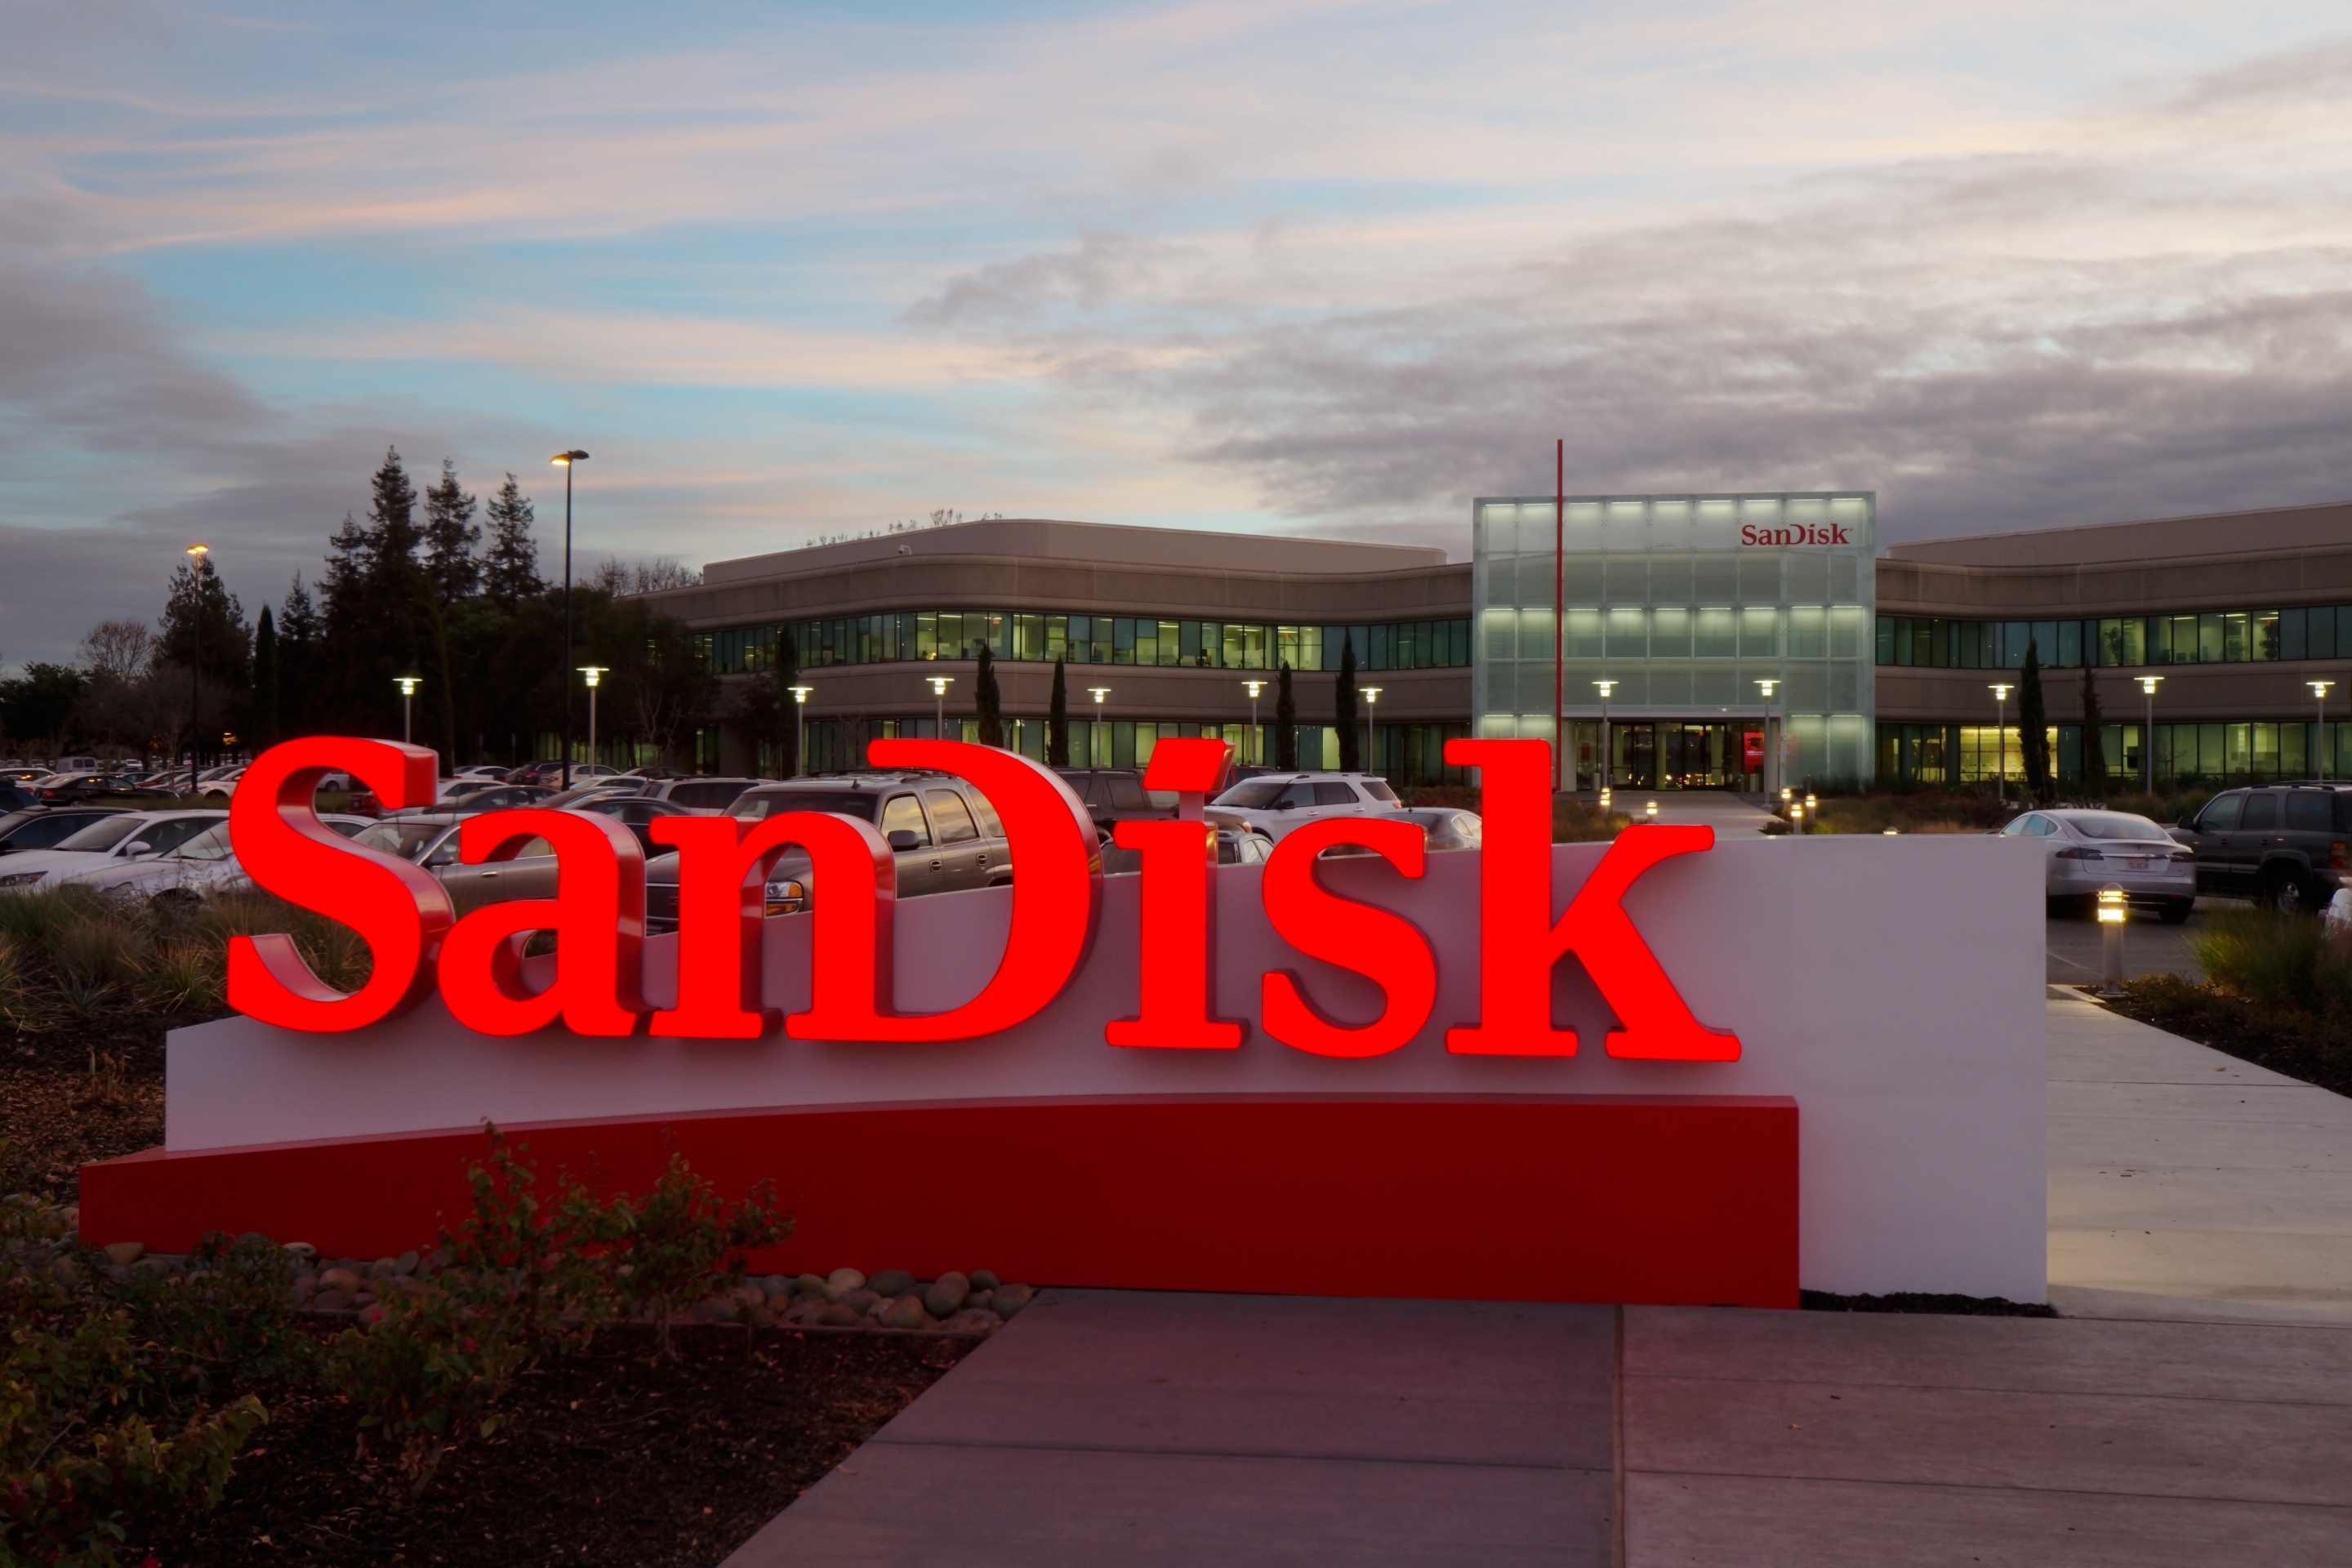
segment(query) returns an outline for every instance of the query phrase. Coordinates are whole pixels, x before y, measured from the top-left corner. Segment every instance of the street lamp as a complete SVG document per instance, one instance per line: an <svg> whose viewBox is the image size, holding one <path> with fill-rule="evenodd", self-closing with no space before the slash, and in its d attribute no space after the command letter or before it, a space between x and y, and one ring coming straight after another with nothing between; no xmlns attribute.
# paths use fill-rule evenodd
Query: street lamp
<svg viewBox="0 0 2352 1568"><path fill-rule="evenodd" d="M421 679L415 677L395 677L395 682L399 687L404 705L404 744L413 742L412 722L414 693Z"/></svg>
<svg viewBox="0 0 2352 1568"><path fill-rule="evenodd" d="M2143 732L2144 793L2153 795L2153 699L2158 684L2165 678L2158 676L2143 676L2137 678L2146 700L2146 718Z"/></svg>
<svg viewBox="0 0 2352 1568"><path fill-rule="evenodd" d="M2315 679L2306 683L2313 691L2317 703L2317 723L2315 741L2318 756L2317 778L2324 783L2326 777L2326 752L2325 708L2326 693L2336 682Z"/></svg>
<svg viewBox="0 0 2352 1568"><path fill-rule="evenodd" d="M1359 689L1366 703L1366 737L1365 771L1369 773L1379 773L1376 759L1376 731L1372 715L1373 706L1382 689L1374 685Z"/></svg>
<svg viewBox="0 0 2352 1568"><path fill-rule="evenodd" d="M2011 684L1994 683L1988 688L1995 692L1997 703L1997 799L2005 805L2005 772L2006 768L2005 747L2005 700L2013 688Z"/></svg>
<svg viewBox="0 0 2352 1568"><path fill-rule="evenodd" d="M609 667L584 666L577 668L585 679L585 685L589 694L588 765L592 767L597 763L597 695L601 676Z"/></svg>
<svg viewBox="0 0 2352 1568"><path fill-rule="evenodd" d="M190 626L192 640L191 668L191 725L190 742L191 763L190 798L194 799L198 794L199 752L197 740L200 733L200 679L202 613L204 605L201 574L209 553L209 546L199 542L187 547L185 552L192 560L192 599Z"/></svg>
<svg viewBox="0 0 2352 1568"><path fill-rule="evenodd" d="M955 677L930 676L926 678L933 689L936 701L936 738L944 740L944 697L948 687L952 684Z"/></svg>
<svg viewBox="0 0 2352 1568"><path fill-rule="evenodd" d="M577 462L589 458L585 450L571 449L551 458L551 464L564 468L566 484L564 513L563 580L564 661L568 662L572 651L572 470ZM564 715L562 742L562 787L568 791L571 782L572 724L572 691L569 683L564 683Z"/></svg>
<svg viewBox="0 0 2352 1568"><path fill-rule="evenodd" d="M1089 752L1089 769L1093 770L1100 765L1096 760L1097 746L1103 736L1104 728L1103 707L1110 689L1107 687L1092 687L1087 689L1096 705L1096 718L1093 725L1094 736L1090 737Z"/></svg>
<svg viewBox="0 0 2352 1568"><path fill-rule="evenodd" d="M794 700L796 723L795 750L793 763L796 773L805 773L805 702L814 688L807 685L797 685L788 688Z"/></svg>
<svg viewBox="0 0 2352 1568"><path fill-rule="evenodd" d="M1601 700L1601 716L1600 736L1600 788L1605 796L1611 786L1611 739L1608 703L1616 681L1612 679L1594 681Z"/></svg>
<svg viewBox="0 0 2352 1568"><path fill-rule="evenodd" d="M1262 742L1258 737L1258 700L1266 682L1258 679L1243 681L1251 703L1252 763L1262 763Z"/></svg>
<svg viewBox="0 0 2352 1568"><path fill-rule="evenodd" d="M1760 689L1764 706L1763 723L1764 727L1765 760L1762 784L1768 794L1777 786L1780 756L1772 718L1772 699L1780 679L1759 679L1756 682ZM1781 790L1784 799L1788 792Z"/></svg>

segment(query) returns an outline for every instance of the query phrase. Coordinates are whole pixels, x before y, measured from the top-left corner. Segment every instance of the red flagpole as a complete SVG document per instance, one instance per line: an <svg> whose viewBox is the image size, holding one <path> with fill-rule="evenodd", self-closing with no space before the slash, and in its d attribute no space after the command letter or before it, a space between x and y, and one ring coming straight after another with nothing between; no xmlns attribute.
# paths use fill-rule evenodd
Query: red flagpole
<svg viewBox="0 0 2352 1568"><path fill-rule="evenodd" d="M1564 437L1556 442L1555 646L1555 709L1554 790L1558 794L1562 788L1566 738L1564 731L1564 651L1562 637L1564 616Z"/></svg>

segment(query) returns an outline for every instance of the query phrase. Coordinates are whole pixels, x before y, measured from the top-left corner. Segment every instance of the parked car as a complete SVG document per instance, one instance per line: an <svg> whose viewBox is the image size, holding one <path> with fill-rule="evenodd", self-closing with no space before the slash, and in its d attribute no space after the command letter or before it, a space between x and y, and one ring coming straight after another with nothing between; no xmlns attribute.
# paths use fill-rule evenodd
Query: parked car
<svg viewBox="0 0 2352 1568"><path fill-rule="evenodd" d="M411 861L432 873L448 891L458 915L488 904L525 899L552 899L558 892L557 862L548 840L532 838L510 860L467 865L460 859L462 819L436 812L429 816L401 815L374 821L352 837L355 844Z"/></svg>
<svg viewBox="0 0 2352 1568"><path fill-rule="evenodd" d="M1262 865L1271 853L1273 842L1265 836L1244 827L1210 823L1205 826L1215 832L1216 864L1221 867L1243 865ZM1101 851L1102 869L1105 876L1140 873L1142 852L1106 843Z"/></svg>
<svg viewBox="0 0 2352 1568"><path fill-rule="evenodd" d="M627 827L640 842L648 857L669 853L666 847L656 845L651 837L650 824L664 816L695 816L702 814L666 801L646 799L627 795L614 795L583 799L567 808L610 816Z"/></svg>
<svg viewBox="0 0 2352 1568"><path fill-rule="evenodd" d="M2095 910L2097 892L2110 883L2122 887L2133 906L2153 910L2168 924L2187 921L2200 885L2194 856L2151 819L2133 814L2105 810L2063 808L2025 812L2003 826L1998 835L2038 840L2045 849L2045 896L2050 912L2088 915Z"/></svg>
<svg viewBox="0 0 2352 1568"><path fill-rule="evenodd" d="M436 813L475 815L490 811L515 809L541 805L558 792L542 786L506 784L459 792L439 798L430 809Z"/></svg>
<svg viewBox="0 0 2352 1568"><path fill-rule="evenodd" d="M1376 773L1312 773L1276 774L1254 779L1228 788L1211 804L1229 817L1278 841L1298 826L1330 816L1391 815L1405 809L1387 782Z"/></svg>
<svg viewBox="0 0 2352 1568"><path fill-rule="evenodd" d="M114 806L79 805L58 808L36 806L11 811L0 818L0 856L54 848L64 839L105 817L121 815L125 808Z"/></svg>
<svg viewBox="0 0 2352 1568"><path fill-rule="evenodd" d="M1170 819L1176 816L1178 803L1173 793L1145 791L1140 771L1129 769L1094 770L1062 768L1055 771L1087 806L1099 836L1108 837L1118 821Z"/></svg>
<svg viewBox="0 0 2352 1568"><path fill-rule="evenodd" d="M26 851L0 866L0 892L31 892L59 884L79 873L97 869L110 861L121 863L167 853L226 818L220 810L115 812L45 849Z"/></svg>
<svg viewBox="0 0 2352 1568"><path fill-rule="evenodd" d="M898 897L908 897L1007 884L1014 874L1003 824L982 794L961 779L936 773L847 773L761 784L738 795L724 815L755 820L789 811L831 812L872 823L895 852ZM798 912L813 907L815 889L811 859L796 847L778 860L765 887L763 907L770 915ZM678 858L673 850L647 862L646 910L648 931L663 931L677 929Z"/></svg>
<svg viewBox="0 0 2352 1568"><path fill-rule="evenodd" d="M37 805L38 802L34 794L13 784L0 782L0 812L14 813Z"/></svg>
<svg viewBox="0 0 2352 1568"><path fill-rule="evenodd" d="M666 801L702 815L718 815L727 811L734 801L751 787L774 782L741 777L688 776L647 781L639 794L640 798Z"/></svg>
<svg viewBox="0 0 2352 1568"><path fill-rule="evenodd" d="M121 800L144 794L134 781L100 772L79 772L53 776L32 786L31 793L40 804L53 805L68 805L92 800Z"/></svg>
<svg viewBox="0 0 2352 1568"><path fill-rule="evenodd" d="M2193 817L2173 831L2172 837L2193 849L2198 889L2210 893L2251 897L2266 905L2291 911L2315 911L2326 906L2339 889L2352 884L2347 849L2352 839L2352 789L2330 784L2293 784L2225 791L2214 797Z"/></svg>
<svg viewBox="0 0 2352 1568"><path fill-rule="evenodd" d="M191 838L170 852L72 874L66 880L113 896L131 899L190 898L251 886L233 851L228 825L225 821ZM346 837L352 837L373 824L371 817L329 814L319 820Z"/></svg>

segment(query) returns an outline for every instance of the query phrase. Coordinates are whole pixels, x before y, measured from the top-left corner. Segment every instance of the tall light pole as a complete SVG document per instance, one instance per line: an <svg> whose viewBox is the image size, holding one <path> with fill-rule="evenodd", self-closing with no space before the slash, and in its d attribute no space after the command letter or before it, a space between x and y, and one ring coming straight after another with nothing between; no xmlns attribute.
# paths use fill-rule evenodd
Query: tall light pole
<svg viewBox="0 0 2352 1568"><path fill-rule="evenodd" d="M944 698L948 686L953 683L954 678L950 677L931 676L926 678L934 692L937 706L936 727L936 738L944 740Z"/></svg>
<svg viewBox="0 0 2352 1568"><path fill-rule="evenodd" d="M1100 764L1096 761L1097 747L1101 742L1104 730L1104 704L1111 689L1105 687L1092 687L1087 689L1096 705L1096 716L1093 725L1094 736L1089 738L1089 770L1097 769Z"/></svg>
<svg viewBox="0 0 2352 1568"><path fill-rule="evenodd" d="M413 742L413 695L421 679L415 677L399 677L394 679L400 689L404 706L404 744Z"/></svg>
<svg viewBox="0 0 2352 1568"><path fill-rule="evenodd" d="M1379 772L1376 755L1376 730L1373 721L1373 706L1382 688L1377 687L1364 687L1359 689L1366 706L1366 733L1365 772L1375 773Z"/></svg>
<svg viewBox="0 0 2352 1568"><path fill-rule="evenodd" d="M192 605L190 626L192 640L191 669L190 798L194 799L198 794L199 755L197 739L200 732L200 681L202 613L203 609L202 575L209 552L208 545L199 542L187 547L185 552L192 560Z"/></svg>
<svg viewBox="0 0 2352 1568"><path fill-rule="evenodd" d="M551 463L564 469L566 485L564 516L563 579L563 665L568 668L572 650L572 470L575 464L590 457L584 450L572 449L552 457ZM571 684L565 681L562 785L568 791L571 780L572 730L572 707Z"/></svg>
<svg viewBox="0 0 2352 1568"><path fill-rule="evenodd" d="M2005 805L2006 742L2005 717L2005 700L2013 686L2004 683L1994 683L1989 687L1996 694L1997 707L1997 741L1998 757L1996 779L1997 784L1997 799Z"/></svg>
<svg viewBox="0 0 2352 1568"><path fill-rule="evenodd" d="M1616 681L1612 679L1595 680L1601 702L1601 716L1600 736L1599 787L1604 794L1610 790L1612 783L1612 763L1609 701Z"/></svg>
<svg viewBox="0 0 2352 1568"><path fill-rule="evenodd" d="M2165 678L2158 676L2142 676L2137 679L2146 700L2146 714L2143 731L2144 793L2153 795L2153 700L2158 684Z"/></svg>
<svg viewBox="0 0 2352 1568"><path fill-rule="evenodd" d="M1251 703L1251 759L1254 763L1262 763L1262 742L1258 737L1258 700L1266 682L1257 679L1243 681Z"/></svg>
<svg viewBox="0 0 2352 1568"><path fill-rule="evenodd" d="M584 666L578 667L584 679L589 696L588 751L587 764L592 767L597 763L597 692L602 676L609 667Z"/></svg>
<svg viewBox="0 0 2352 1568"><path fill-rule="evenodd" d="M2317 727L2315 739L2319 756L2316 777L2324 783L2326 777L2326 748L2325 708L2326 693L2336 682L2315 679L2306 683L2313 691L2317 704Z"/></svg>
<svg viewBox="0 0 2352 1568"><path fill-rule="evenodd" d="M805 703L814 688L807 685L797 685L788 688L793 699L795 707L796 732L794 767L798 773L805 773Z"/></svg>
<svg viewBox="0 0 2352 1568"><path fill-rule="evenodd" d="M1762 783L1768 800L1778 786L1779 766L1779 744L1773 722L1772 700L1780 679L1760 679L1756 681L1761 690L1764 710L1763 718L1764 765Z"/></svg>

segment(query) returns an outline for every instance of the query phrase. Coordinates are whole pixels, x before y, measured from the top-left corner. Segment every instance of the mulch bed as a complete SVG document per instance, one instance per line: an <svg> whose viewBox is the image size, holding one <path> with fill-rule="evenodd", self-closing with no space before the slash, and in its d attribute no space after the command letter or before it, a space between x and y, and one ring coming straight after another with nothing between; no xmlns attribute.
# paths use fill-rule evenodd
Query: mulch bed
<svg viewBox="0 0 2352 1568"><path fill-rule="evenodd" d="M2352 1095L2352 1044L2329 1027L2329 1021L2309 1014L2266 1007L2168 975L2152 975L2127 983L2122 998L2095 998L2120 1014L2233 1057L2340 1094Z"/></svg>
<svg viewBox="0 0 2352 1568"><path fill-rule="evenodd" d="M222 1505L174 1534L139 1542L166 1568L248 1568L254 1564L446 1564L453 1568L510 1568L522 1563L698 1568L717 1564L967 1353L978 1341L908 1334L815 1333L705 1326L679 1330L680 1362L655 1363L648 1331L611 1331L589 1352L526 1373L503 1407L511 1422L488 1439L473 1438L446 1456L424 1497L410 1503L395 1454L358 1455L352 1409L337 1396L288 1400L247 1445Z"/></svg>
<svg viewBox="0 0 2352 1568"><path fill-rule="evenodd" d="M114 1016L35 1032L0 1033L0 1135L10 1144L0 1163L0 1186L41 1192L62 1203L74 1201L81 1163L135 1152L163 1142L164 1036L167 1030L200 1021L197 1017L141 1014ZM90 1068L93 1051L121 1064L110 1092L94 1095Z"/></svg>
<svg viewBox="0 0 2352 1568"><path fill-rule="evenodd" d="M1849 1295L1807 1290L1801 1292L1801 1308L1805 1310L1883 1313L2056 1318L2061 1315L2054 1308L2043 1303L2021 1303L1997 1297L1984 1298L1948 1293L1896 1292L1881 1295Z"/></svg>

